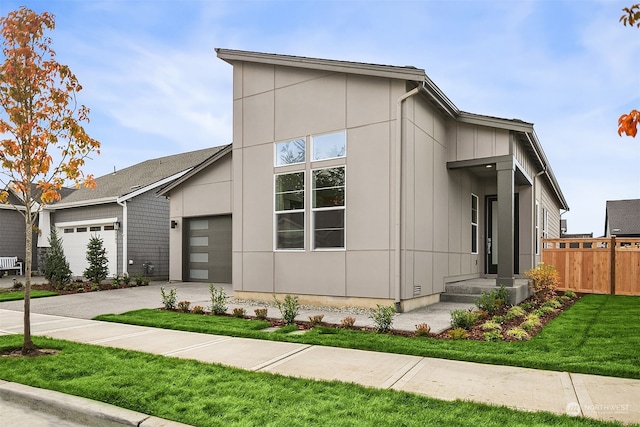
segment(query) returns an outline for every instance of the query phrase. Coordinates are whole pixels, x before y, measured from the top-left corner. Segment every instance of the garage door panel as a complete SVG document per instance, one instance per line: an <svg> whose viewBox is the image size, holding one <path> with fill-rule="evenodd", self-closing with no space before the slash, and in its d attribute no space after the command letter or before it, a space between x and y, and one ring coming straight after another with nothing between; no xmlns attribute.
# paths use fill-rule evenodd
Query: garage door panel
<svg viewBox="0 0 640 427"><path fill-rule="evenodd" d="M215 216L213 217L190 219L186 239L186 243L188 247L185 272L188 273L184 280L226 283L231 283L231 216Z"/></svg>

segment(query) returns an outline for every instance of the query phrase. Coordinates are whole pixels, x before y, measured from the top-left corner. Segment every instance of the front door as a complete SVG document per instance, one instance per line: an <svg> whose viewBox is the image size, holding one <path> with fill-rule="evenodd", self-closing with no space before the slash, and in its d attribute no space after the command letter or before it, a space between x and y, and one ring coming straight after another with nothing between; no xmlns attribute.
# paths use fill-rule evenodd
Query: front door
<svg viewBox="0 0 640 427"><path fill-rule="evenodd" d="M491 274L497 274L498 262L498 200L496 195L486 196L486 228L485 232L486 240L486 259L485 263L486 267L486 273ZM518 263L519 259L519 254L518 250L519 244L519 202L518 195L516 192L514 200L514 274L518 274L519 267Z"/></svg>

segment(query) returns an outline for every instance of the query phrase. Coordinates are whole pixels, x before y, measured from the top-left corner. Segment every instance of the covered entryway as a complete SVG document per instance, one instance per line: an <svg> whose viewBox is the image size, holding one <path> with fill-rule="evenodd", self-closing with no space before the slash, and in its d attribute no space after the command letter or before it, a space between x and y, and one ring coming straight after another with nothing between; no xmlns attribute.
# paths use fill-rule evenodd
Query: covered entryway
<svg viewBox="0 0 640 427"><path fill-rule="evenodd" d="M87 247L92 236L96 236L102 239L108 262L109 276L117 275L117 229L116 231L117 218L110 218L106 219L74 222L56 223L55 225L59 238L61 238L64 252L70 266L73 276L78 277L82 277L88 265L86 257L87 253Z"/></svg>
<svg viewBox="0 0 640 427"><path fill-rule="evenodd" d="M490 274L498 274L498 255L499 251L498 244L498 195L491 195L486 197L485 210L486 208L486 249L485 253L486 257L486 271ZM514 196L514 212L513 229L514 237L513 254L514 274L518 274L519 270L519 198L517 192Z"/></svg>
<svg viewBox="0 0 640 427"><path fill-rule="evenodd" d="M191 218L185 219L184 243L185 255L183 270L183 280L214 283L231 283L232 277L232 223L230 215Z"/></svg>

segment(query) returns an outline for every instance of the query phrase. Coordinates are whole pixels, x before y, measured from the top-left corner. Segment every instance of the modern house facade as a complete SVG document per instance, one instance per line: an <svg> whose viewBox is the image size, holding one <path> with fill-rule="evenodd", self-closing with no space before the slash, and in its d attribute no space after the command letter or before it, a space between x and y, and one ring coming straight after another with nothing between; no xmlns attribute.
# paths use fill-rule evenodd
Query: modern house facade
<svg viewBox="0 0 640 427"><path fill-rule="evenodd" d="M209 159L160 191L170 198L171 223L181 224L170 232L171 261L169 279L210 281L214 254L201 255L218 232L231 240L225 268L232 271L231 279L236 297L271 300L273 295L293 294L310 303L369 306L393 303L402 311L437 302L447 283L488 276L508 286L540 260L540 238L560 236L560 212L568 207L531 123L461 112L426 75L422 69L218 49L217 56L233 66L233 142L220 157ZM209 227L208 237L200 239L204 227Z"/></svg>

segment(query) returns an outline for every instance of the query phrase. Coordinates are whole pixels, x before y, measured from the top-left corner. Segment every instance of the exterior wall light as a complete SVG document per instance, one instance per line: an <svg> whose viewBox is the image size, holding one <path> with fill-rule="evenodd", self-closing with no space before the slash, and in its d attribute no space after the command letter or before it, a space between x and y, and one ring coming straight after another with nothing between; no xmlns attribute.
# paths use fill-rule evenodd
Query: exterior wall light
<svg viewBox="0 0 640 427"><path fill-rule="evenodd" d="M170 223L171 229L174 229L178 227L178 222L175 220L171 220Z"/></svg>

